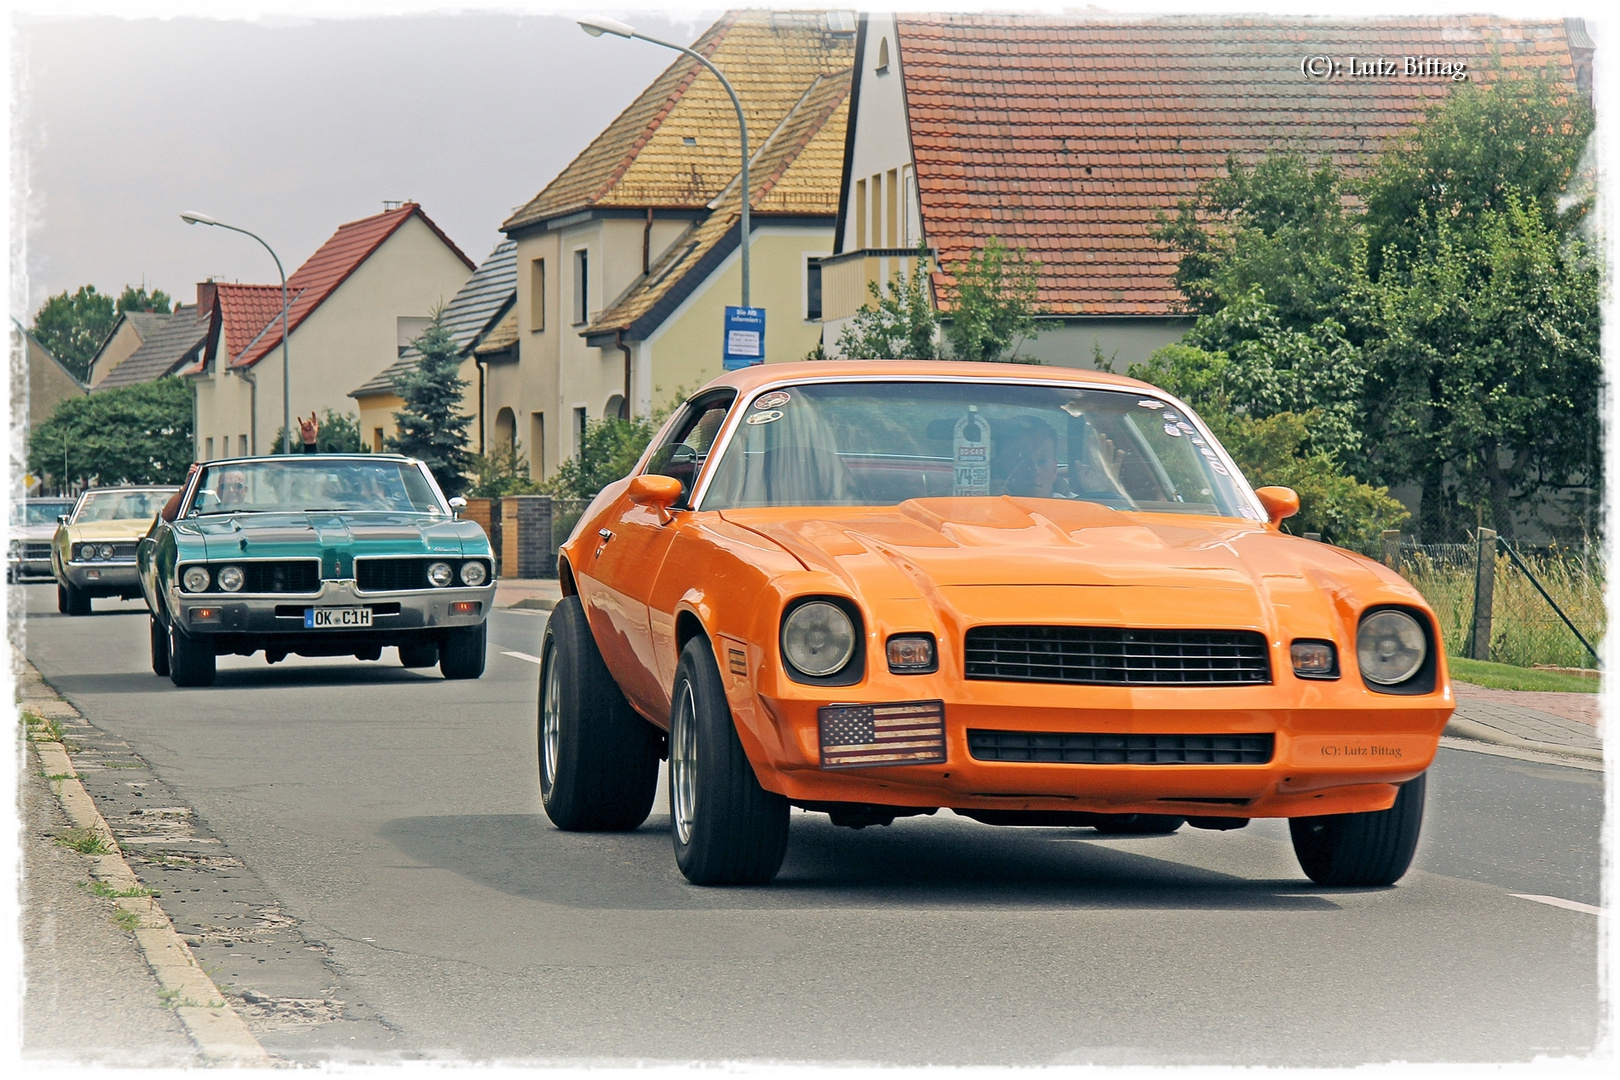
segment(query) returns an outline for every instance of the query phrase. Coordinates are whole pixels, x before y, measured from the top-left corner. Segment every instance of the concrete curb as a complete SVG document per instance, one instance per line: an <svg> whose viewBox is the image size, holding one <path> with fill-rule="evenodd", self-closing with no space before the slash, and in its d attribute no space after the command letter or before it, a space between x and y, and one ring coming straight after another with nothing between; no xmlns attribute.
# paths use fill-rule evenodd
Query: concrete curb
<svg viewBox="0 0 1620 1080"><path fill-rule="evenodd" d="M140 920L134 931L137 945L166 994L173 997L176 1015L203 1055L215 1064L248 1067L269 1067L274 1063L174 929L167 915L149 894L116 898L115 906ZM59 742L32 741L52 790L74 827L99 835L108 853L90 857L92 876L116 892L142 890L141 882L124 859L116 838L80 781L65 746ZM77 710L59 697L24 698L19 704L49 718L78 717ZM45 687L49 687L30 663L26 669Z"/></svg>
<svg viewBox="0 0 1620 1080"><path fill-rule="evenodd" d="M1604 758L1603 750L1521 739L1483 724L1454 716L1446 725L1444 733L1451 736L1548 754L1567 756L1592 761L1602 762Z"/></svg>

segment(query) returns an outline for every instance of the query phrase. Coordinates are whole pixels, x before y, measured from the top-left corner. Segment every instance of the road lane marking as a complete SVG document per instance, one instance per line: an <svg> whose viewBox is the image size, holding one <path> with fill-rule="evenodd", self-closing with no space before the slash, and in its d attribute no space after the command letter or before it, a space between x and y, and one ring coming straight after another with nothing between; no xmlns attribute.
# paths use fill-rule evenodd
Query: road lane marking
<svg viewBox="0 0 1620 1080"><path fill-rule="evenodd" d="M1551 896L1530 894L1509 894L1513 897L1598 916L1603 910L1599 907L1579 902Z"/></svg>
<svg viewBox="0 0 1620 1080"><path fill-rule="evenodd" d="M501 655L512 657L538 665L542 663L541 658L526 653L514 651L507 651L503 650Z"/></svg>

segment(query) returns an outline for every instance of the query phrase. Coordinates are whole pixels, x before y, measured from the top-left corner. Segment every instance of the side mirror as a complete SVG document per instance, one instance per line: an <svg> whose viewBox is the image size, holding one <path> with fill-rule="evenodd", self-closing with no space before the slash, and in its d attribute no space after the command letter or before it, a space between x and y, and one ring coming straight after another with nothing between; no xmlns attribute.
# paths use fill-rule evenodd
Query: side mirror
<svg viewBox="0 0 1620 1080"><path fill-rule="evenodd" d="M58 523L63 525L68 524L69 518L69 514L59 514L56 519Z"/></svg>
<svg viewBox="0 0 1620 1080"><path fill-rule="evenodd" d="M683 489L681 482L674 477L657 474L643 474L632 478L628 488L628 496L631 502L637 505L654 507L658 510L661 522L666 524L671 518L669 509L681 496Z"/></svg>
<svg viewBox="0 0 1620 1080"><path fill-rule="evenodd" d="M461 496L454 496L447 501L452 513L453 518L459 519L461 514L466 508L468 504L467 499Z"/></svg>
<svg viewBox="0 0 1620 1080"><path fill-rule="evenodd" d="M1280 526L1281 521L1298 513L1300 506L1299 497L1293 489L1285 487L1261 487L1255 493L1268 515L1268 526L1274 529Z"/></svg>

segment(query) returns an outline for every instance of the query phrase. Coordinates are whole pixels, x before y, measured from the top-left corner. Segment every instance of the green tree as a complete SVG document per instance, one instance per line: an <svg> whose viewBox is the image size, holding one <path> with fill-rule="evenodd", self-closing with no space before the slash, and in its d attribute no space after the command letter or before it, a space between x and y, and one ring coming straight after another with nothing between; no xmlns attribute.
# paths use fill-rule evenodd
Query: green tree
<svg viewBox="0 0 1620 1080"><path fill-rule="evenodd" d="M459 412L467 382L460 377L461 358L439 309L425 332L412 343L420 355L419 364L396 377L395 390L404 400L404 408L394 414L399 433L387 442L388 449L415 457L427 464L446 496L456 496L465 491L470 463L468 427L473 417Z"/></svg>
<svg viewBox="0 0 1620 1080"><path fill-rule="evenodd" d="M1023 342L1039 336L1035 317L1042 312L1037 303L1040 261L1030 258L1025 248L1008 249L996 236L990 236L980 250L952 269L955 279L950 316L944 330L957 360L1040 363L1036 360L1019 360L1016 352Z"/></svg>
<svg viewBox="0 0 1620 1080"><path fill-rule="evenodd" d="M116 304L116 313L121 315L127 312L138 312L147 311L164 314L171 313L171 297L161 290L155 289L149 293L144 284L140 286L126 285Z"/></svg>
<svg viewBox="0 0 1620 1080"><path fill-rule="evenodd" d="M93 285L85 285L72 293L66 292L50 297L36 314L31 331L36 339L81 382L87 379L90 361L110 330L116 318L114 299L97 291Z"/></svg>
<svg viewBox="0 0 1620 1080"><path fill-rule="evenodd" d="M1500 206L1454 224L1442 223L1414 256L1389 259L1380 291L1384 336L1373 353L1368 425L1386 454L1388 471L1420 481L1423 491L1421 531L1429 538L1449 538L1481 519L1511 537L1518 512L1570 490L1592 502L1601 489L1600 350L1601 267L1574 235L1561 236L1543 217L1538 200L1521 201L1508 191Z"/></svg>
<svg viewBox="0 0 1620 1080"><path fill-rule="evenodd" d="M483 455L472 455L469 470L473 479L467 494L474 497L487 498L499 498L506 495L531 494L539 492L539 485L529 477L529 465L521 445L517 440L507 443L497 440L496 445Z"/></svg>
<svg viewBox="0 0 1620 1080"><path fill-rule="evenodd" d="M360 453L368 450L361 437L358 417L340 413L328 408L320 416L316 446L320 453ZM274 455L283 453L285 428L279 425L269 452ZM303 453L301 432L295 431L291 443L293 453Z"/></svg>
<svg viewBox="0 0 1620 1080"><path fill-rule="evenodd" d="M1131 365L1129 376L1149 382L1191 403L1255 486L1277 485L1293 488L1300 496L1302 511L1283 526L1293 533L1315 532L1342 546L1365 548L1385 529L1397 527L1409 515L1386 489L1359 481L1330 450L1324 448L1318 435L1326 422L1321 410L1313 407L1298 413L1281 407L1256 416L1245 399L1253 395L1239 364L1223 353L1213 353L1179 343L1157 350L1146 364Z"/></svg>
<svg viewBox="0 0 1620 1080"><path fill-rule="evenodd" d="M113 327L119 315L131 311L171 312L171 298L161 290L147 291L145 286L126 286L117 300L96 290L94 285L85 285L71 293L65 291L46 300L35 317L31 331L37 340L81 382L88 377L90 361Z"/></svg>
<svg viewBox="0 0 1620 1080"><path fill-rule="evenodd" d="M190 387L178 377L165 377L155 381L63 400L48 419L33 432L28 447L29 469L37 474L53 476L64 482L135 483L180 483L194 457L192 396Z"/></svg>
<svg viewBox="0 0 1620 1080"><path fill-rule="evenodd" d="M1180 201L1174 218L1160 211L1150 235L1180 255L1174 279L1194 314L1213 315L1259 290L1282 328L1306 331L1328 316L1349 323L1351 339L1360 342L1360 320L1346 317L1354 310L1364 269L1365 235L1360 214L1346 206L1353 188L1329 158L1311 165L1301 155L1286 152L1267 155L1250 168L1234 154L1228 158L1225 173L1202 184L1194 198Z"/></svg>
<svg viewBox="0 0 1620 1080"><path fill-rule="evenodd" d="M1373 278L1381 278L1386 260L1409 260L1436 246L1442 226L1462 235L1477 235L1486 215L1506 213L1510 202L1534 204L1543 226L1561 238L1576 231L1591 209L1590 197L1571 197L1571 181L1577 177L1594 121L1591 105L1551 68L1539 72L1500 72L1489 81L1459 83L1415 128L1391 144L1379 158L1362 187L1369 240L1369 262Z"/></svg>
<svg viewBox="0 0 1620 1080"><path fill-rule="evenodd" d="M613 417L588 422L582 435L579 453L562 463L553 476L538 486L540 491L558 498L592 499L603 487L626 476L633 469L657 428L659 421L656 417L628 420Z"/></svg>
<svg viewBox="0 0 1620 1080"><path fill-rule="evenodd" d="M929 258L925 244L920 242L910 272L890 279L881 289L875 281L866 283L871 299L859 309L841 331L837 349L843 357L854 359L936 359L939 355L938 337L939 321L933 302L929 274Z"/></svg>

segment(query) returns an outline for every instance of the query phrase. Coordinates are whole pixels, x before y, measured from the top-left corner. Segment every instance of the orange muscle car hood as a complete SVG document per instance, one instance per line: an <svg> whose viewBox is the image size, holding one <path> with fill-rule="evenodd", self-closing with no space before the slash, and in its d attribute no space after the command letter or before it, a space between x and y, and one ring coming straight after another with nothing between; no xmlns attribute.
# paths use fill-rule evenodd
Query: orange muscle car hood
<svg viewBox="0 0 1620 1080"><path fill-rule="evenodd" d="M916 499L888 509L828 507L822 508L723 510L723 518L771 539L812 569L833 572L869 594L874 587L893 595L978 586L1106 586L1238 591L1271 595L1277 587L1337 592L1350 582L1372 587L1403 583L1367 560L1325 545L1277 534L1256 522L1188 515L1123 513L1090 502L1005 498Z"/></svg>

